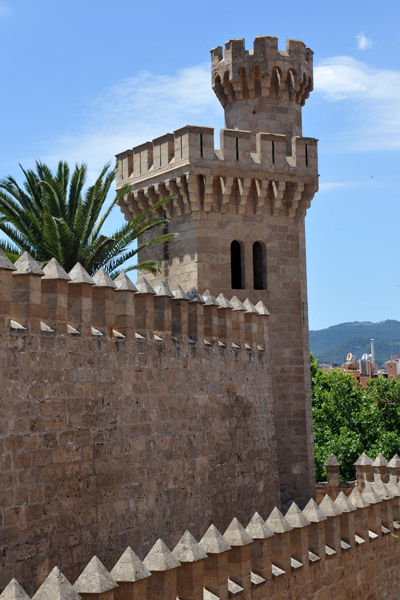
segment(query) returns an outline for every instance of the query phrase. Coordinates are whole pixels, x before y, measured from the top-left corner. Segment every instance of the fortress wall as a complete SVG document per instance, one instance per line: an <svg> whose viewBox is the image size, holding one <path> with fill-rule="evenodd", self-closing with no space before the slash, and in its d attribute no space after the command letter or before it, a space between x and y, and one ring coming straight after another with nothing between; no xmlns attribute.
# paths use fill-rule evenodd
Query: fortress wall
<svg viewBox="0 0 400 600"><path fill-rule="evenodd" d="M106 560L105 566L93 557L74 583L74 589L57 569L50 573L36 597L108 600L130 600L134 598L145 600L167 599L198 600L217 597L226 600L234 596L239 600L331 600L397 600L400 581L400 544L398 535L400 511L400 489L397 475L386 484L378 477L362 489L357 487L348 499L342 492L334 502L328 495L318 505L311 499L302 512L294 503L284 517L276 507L265 521L258 513L254 514L245 529L237 517L232 520L223 534L212 524L206 532L201 530L199 542L186 530L172 550L160 538L145 556L139 552L139 556L129 548L122 554L124 546L120 548L120 558L117 562ZM7 595L17 586L14 581L0 597L30 599L21 595ZM60 588L62 581L62 595L54 595Z"/></svg>
<svg viewBox="0 0 400 600"><path fill-rule="evenodd" d="M226 528L233 510L245 521L260 506L269 511L279 500L279 487L270 391L268 339L265 328L268 317L159 295L115 289L74 281L32 273L36 268L29 261L16 272L0 267L0 348L1 382L0 423L1 470L0 511L1 588L14 576L30 590L38 586L56 563L73 580L94 553L109 566L118 559L121 548L131 544L144 556L158 537L173 545L187 527L197 536L213 521L219 527ZM159 322L163 339L154 338L154 325ZM256 340L264 340L264 348L257 349ZM79 333L68 333L71 324ZM211 334L222 334L219 342ZM205 332L211 342L203 343ZM254 343L245 347L245 339ZM54 330L45 332L44 325Z"/></svg>
<svg viewBox="0 0 400 600"><path fill-rule="evenodd" d="M245 293L253 303L260 297L270 312L268 319L275 422L281 487L302 505L314 492L315 488L308 331L308 313L304 221L298 223L284 216L269 216L267 221L247 215L230 214L229 219L218 213L201 213L201 218L196 222L197 232L196 238L184 218L175 218L169 222L170 230L179 234L170 244L171 261L163 261L162 247L141 252L140 260L145 260L153 256L161 263L162 275L148 277L152 285L159 285L162 277L166 278L171 286L179 282L186 291L200 282L207 288L226 295ZM230 245L233 240L241 241L243 250L245 290L231 290ZM253 279L252 248L255 240L265 244L267 290L254 290Z"/></svg>

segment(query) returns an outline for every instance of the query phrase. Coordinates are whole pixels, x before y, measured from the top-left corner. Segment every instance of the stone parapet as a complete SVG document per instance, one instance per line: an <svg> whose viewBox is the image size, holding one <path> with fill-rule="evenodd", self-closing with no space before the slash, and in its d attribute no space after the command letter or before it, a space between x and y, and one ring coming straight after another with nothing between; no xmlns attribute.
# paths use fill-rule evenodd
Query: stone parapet
<svg viewBox="0 0 400 600"><path fill-rule="evenodd" d="M171 291L164 282L154 289L143 276L136 287L123 272L114 282L102 268L91 278L79 263L67 274L53 258L42 271L37 263L25 252L23 259L29 266L28 270L21 258L16 264L17 269L10 264L7 268L0 268L0 283L4 279L8 286L2 286L8 297L8 315L1 315L8 320L8 327L17 335L40 333L47 336L59 333L75 336L86 335L98 338L110 338L120 343L127 338L189 344L202 344L208 347L215 345L239 352L265 352L267 337L267 321L270 314L261 300L255 307L247 298L242 304L235 295L230 301L221 294L210 303L210 291L202 295L194 288L186 294L179 285ZM212 318L216 310L220 314L218 318Z"/></svg>
<svg viewBox="0 0 400 600"><path fill-rule="evenodd" d="M242 100L246 98L269 97L274 94L280 99L285 95L292 101L303 106L313 88L313 52L301 41L289 39L286 42L286 50L278 50L278 38L270 36L257 36L254 41L254 46L252 50L245 50L245 42L244 38L228 40L225 44L225 51L219 46L211 50L212 74L213 89L224 108L229 103Z"/></svg>
<svg viewBox="0 0 400 600"><path fill-rule="evenodd" d="M142 561L129 547L109 572L95 555L72 585L56 566L32 598L57 598L61 600L93 598L112 600L129 600L135 598L150 600L154 598L196 600L236 597L243 600L283 600L289 596L306 600L320 597L341 600L351 591L353 598L365 597L365 590L375 599L397 600L400 577L398 566L400 558L400 542L398 536L393 534L400 526L397 520L400 489L397 483L393 483L392 490L396 495L382 492L383 480L378 476L370 491L353 493L349 499L342 495L334 502L327 494L318 506L312 498L302 512L294 503L284 515L275 507L266 521L256 512L245 528L235 517L222 536L214 525L210 526L199 543L187 530L172 552L160 538ZM0 600L30 599L14 578L0 596Z"/></svg>
<svg viewBox="0 0 400 600"><path fill-rule="evenodd" d="M251 151L251 132L234 129L221 129L221 150L214 149L213 128L188 126L117 155L117 188L127 183L132 184L132 192L120 202L121 209L127 219L156 203L162 197L173 196L170 201L158 210L165 211L168 218L191 214L195 218L201 212L213 212L261 215L265 213L295 217L303 217L318 187L317 141L313 138L293 137L291 141L291 151L288 156L286 135L257 132L255 153Z"/></svg>

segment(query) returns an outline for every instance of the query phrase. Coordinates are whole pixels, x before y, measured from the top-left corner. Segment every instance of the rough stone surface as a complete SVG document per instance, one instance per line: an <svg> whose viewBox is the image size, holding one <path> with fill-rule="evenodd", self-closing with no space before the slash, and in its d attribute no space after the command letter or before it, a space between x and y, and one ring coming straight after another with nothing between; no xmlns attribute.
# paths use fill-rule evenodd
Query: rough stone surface
<svg viewBox="0 0 400 600"><path fill-rule="evenodd" d="M251 537L241 524L236 517L235 517L230 524L226 530L223 536L228 543L231 547L238 546L243 546L253 542Z"/></svg>
<svg viewBox="0 0 400 600"><path fill-rule="evenodd" d="M12 579L5 589L0 595L0 600L30 600L28 596L23 589L15 579Z"/></svg>
<svg viewBox="0 0 400 600"><path fill-rule="evenodd" d="M89 276L89 275L82 265L78 262L71 270L69 273L72 283L77 284L85 283L87 284L94 285L93 278Z"/></svg>
<svg viewBox="0 0 400 600"><path fill-rule="evenodd" d="M4 564L0 574L0 586L5 587L14 575L22 585L34 585L47 570L49 555L56 564L61 564L68 579L73 582L94 553L111 567L134 539L136 551L145 556L159 535L173 548L187 527L199 539L212 519L224 531L232 518L232 506L241 521L247 521L257 508L268 511L277 503L279 485L271 404L269 400L265 353L254 355L218 347L204 347L136 339L131 335L118 341L105 337L53 333L29 334L24 330L10 330L1 333L0 356L2 367L0 415L2 458L0 515L3 521L0 543ZM57 534L43 537L43 532L54 526ZM17 556L25 561L15 563Z"/></svg>
<svg viewBox="0 0 400 600"><path fill-rule="evenodd" d="M372 459L364 452L363 452L354 464L356 466L367 466L372 465Z"/></svg>
<svg viewBox="0 0 400 600"><path fill-rule="evenodd" d="M178 543L175 547L173 551L174 556L180 563L193 562L207 558L207 555L203 548L197 542L190 532L187 530L181 538Z"/></svg>
<svg viewBox="0 0 400 600"><path fill-rule="evenodd" d="M384 456L383 457L382 453L379 453L376 458L372 463L372 466L377 467L383 467L387 466L388 463Z"/></svg>
<svg viewBox="0 0 400 600"><path fill-rule="evenodd" d="M13 263L9 260L5 253L0 248L0 269L13 270L15 272L16 268Z"/></svg>
<svg viewBox="0 0 400 600"><path fill-rule="evenodd" d="M354 488L348 497L351 503L357 508L365 508L369 507L369 502L368 504L367 500L360 492L357 488Z"/></svg>
<svg viewBox="0 0 400 600"><path fill-rule="evenodd" d="M325 466L339 466L340 468L340 464L338 460L334 454L332 453L331 453L325 463Z"/></svg>
<svg viewBox="0 0 400 600"><path fill-rule="evenodd" d="M396 453L389 462L388 465L390 467L396 468L400 468L400 458Z"/></svg>
<svg viewBox="0 0 400 600"><path fill-rule="evenodd" d="M306 526L310 524L310 522L304 515L300 508L295 504L297 503L293 503L288 510L285 515L285 519L288 521L292 528L301 528Z"/></svg>
<svg viewBox="0 0 400 600"><path fill-rule="evenodd" d="M346 513L353 512L357 509L355 507L349 499L344 493L345 492L341 491L335 501L335 503L341 511L342 513Z"/></svg>
<svg viewBox="0 0 400 600"><path fill-rule="evenodd" d="M122 555L110 573L116 582L136 582L151 576L150 571L146 568L142 562L132 549L129 546Z"/></svg>
<svg viewBox="0 0 400 600"><path fill-rule="evenodd" d="M70 583L56 566L51 572L34 596L32 600L80 600L80 596L74 589Z"/></svg>
<svg viewBox="0 0 400 600"><path fill-rule="evenodd" d="M246 529L246 530L253 539L265 539L271 537L273 534L272 530L268 527L265 521L257 511L251 519Z"/></svg>
<svg viewBox="0 0 400 600"><path fill-rule="evenodd" d="M179 567L180 563L162 540L158 539L146 557L143 562L144 566L151 572L156 572L165 571Z"/></svg>
<svg viewBox="0 0 400 600"><path fill-rule="evenodd" d="M116 285L110 277L103 267L101 267L95 274L92 279L97 287L101 287L116 288Z"/></svg>
<svg viewBox="0 0 400 600"><path fill-rule="evenodd" d="M126 274L125 272L121 272L117 277L115 280L116 288L119 290L127 290L135 292L139 291L138 290L131 280Z"/></svg>
<svg viewBox="0 0 400 600"><path fill-rule="evenodd" d="M142 275L138 283L137 287L138 291L137 293L140 294L149 294L156 295L156 291L155 290L146 278Z"/></svg>
<svg viewBox="0 0 400 600"><path fill-rule="evenodd" d="M362 493L362 495L369 504L376 504L382 501L382 499L380 495L375 491L374 486L370 483L366 483L365 487Z"/></svg>
<svg viewBox="0 0 400 600"><path fill-rule="evenodd" d="M276 506L271 513L266 521L268 527L275 533L284 533L292 530L292 527L282 514Z"/></svg>
<svg viewBox="0 0 400 600"><path fill-rule="evenodd" d="M204 550L207 554L216 554L220 553L225 552L230 549L230 545L224 538L215 526L212 524L203 536L199 543Z"/></svg>
<svg viewBox="0 0 400 600"><path fill-rule="evenodd" d="M304 516L307 518L309 522L320 522L326 519L326 517L317 504L314 499L310 499L303 511Z"/></svg>
<svg viewBox="0 0 400 600"><path fill-rule="evenodd" d="M28 274L43 275L43 272L38 263L33 259L29 253L25 251L17 260L14 264L15 268L15 274Z"/></svg>
<svg viewBox="0 0 400 600"><path fill-rule="evenodd" d="M55 258L52 258L45 266L43 269L44 275L43 279L56 279L67 280L67 281L71 280L70 276L66 272L61 266Z"/></svg>
<svg viewBox="0 0 400 600"><path fill-rule="evenodd" d="M157 296L162 296L173 297L173 295L171 291L167 285L163 280L160 285L155 288L155 289Z"/></svg>
<svg viewBox="0 0 400 600"><path fill-rule="evenodd" d="M101 562L96 556L94 556L76 581L73 587L79 594L85 593L86 594L100 594L116 588L117 585L114 579Z"/></svg>
<svg viewBox="0 0 400 600"><path fill-rule="evenodd" d="M332 500L328 495L325 495L321 502L320 501L319 507L323 514L327 517L333 517L342 514L340 509L339 508Z"/></svg>

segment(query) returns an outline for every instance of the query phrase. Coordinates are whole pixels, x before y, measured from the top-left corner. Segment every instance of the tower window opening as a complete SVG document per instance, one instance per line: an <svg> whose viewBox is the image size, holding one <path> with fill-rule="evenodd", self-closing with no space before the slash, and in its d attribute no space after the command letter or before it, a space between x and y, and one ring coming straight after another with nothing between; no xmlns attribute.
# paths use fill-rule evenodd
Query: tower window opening
<svg viewBox="0 0 400 600"><path fill-rule="evenodd" d="M133 164L133 153L130 152L128 155L128 177L130 177L132 175L134 167Z"/></svg>
<svg viewBox="0 0 400 600"><path fill-rule="evenodd" d="M274 141L270 142L272 143L272 163L275 164L275 148Z"/></svg>
<svg viewBox="0 0 400 600"><path fill-rule="evenodd" d="M236 137L236 160L239 161L239 139L240 138Z"/></svg>
<svg viewBox="0 0 400 600"><path fill-rule="evenodd" d="M259 241L253 243L253 268L254 290L267 290L267 281L266 258L266 254L265 245Z"/></svg>
<svg viewBox="0 0 400 600"><path fill-rule="evenodd" d="M241 244L235 240L231 244L231 285L232 289L244 289L244 264L242 248Z"/></svg>
<svg viewBox="0 0 400 600"><path fill-rule="evenodd" d="M200 133L200 155L203 159L203 135L204 134Z"/></svg>
<svg viewBox="0 0 400 600"><path fill-rule="evenodd" d="M183 144L182 135L180 138L180 158L184 157L183 156Z"/></svg>
<svg viewBox="0 0 400 600"><path fill-rule="evenodd" d="M305 148L305 164L307 168L308 166L308 148L306 143Z"/></svg>

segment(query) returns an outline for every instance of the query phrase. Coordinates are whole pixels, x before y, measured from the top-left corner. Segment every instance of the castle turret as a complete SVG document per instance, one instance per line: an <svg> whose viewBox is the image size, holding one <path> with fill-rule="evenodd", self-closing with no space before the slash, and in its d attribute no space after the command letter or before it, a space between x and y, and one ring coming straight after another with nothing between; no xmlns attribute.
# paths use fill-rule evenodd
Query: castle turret
<svg viewBox="0 0 400 600"><path fill-rule="evenodd" d="M253 50L246 51L244 39L229 40L225 45L225 56L220 46L211 50L212 62L212 77L213 89L225 110L225 124L228 129L245 129L251 131L251 145L254 152L256 148L256 134L260 131L287 135L289 143L292 136L302 136L301 108L313 87L313 52L303 42L295 40L287 40L285 52L278 50L278 38L268 36L255 37Z"/></svg>
<svg viewBox="0 0 400 600"><path fill-rule="evenodd" d="M263 36L256 38L253 50L245 51L244 40L231 40L225 44L225 56L220 46L211 51L213 88L225 110L226 129L221 130L220 149L214 147L213 129L207 127L187 126L117 155L118 166L117 185L131 184L133 190L121 203L121 209L128 220L163 197L171 195L171 200L162 208L168 220L168 230L180 234L165 247L152 247L141 252L139 260L157 259L161 267L160 275L147 278L153 286L165 280L171 289L180 285L186 293L192 288L243 301L247 297L254 305L261 300L269 312L269 338L264 347L271 348L266 375L265 398L275 413L271 428L276 430L281 487L300 503L314 493L314 478L309 363L304 217L318 186L317 139L302 137L301 109L312 87L312 52L300 41L288 40L285 51L278 51L277 38Z"/></svg>

